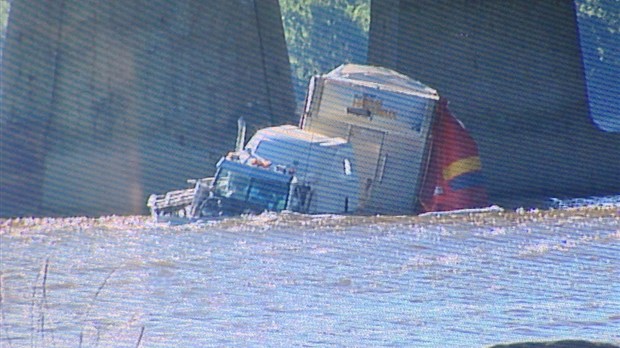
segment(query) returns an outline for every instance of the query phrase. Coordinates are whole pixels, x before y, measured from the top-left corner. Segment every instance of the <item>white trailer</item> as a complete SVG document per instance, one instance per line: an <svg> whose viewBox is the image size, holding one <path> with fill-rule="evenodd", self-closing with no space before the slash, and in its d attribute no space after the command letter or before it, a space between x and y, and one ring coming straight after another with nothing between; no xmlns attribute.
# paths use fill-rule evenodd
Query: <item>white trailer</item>
<svg viewBox="0 0 620 348"><path fill-rule="evenodd" d="M311 81L300 125L302 129L334 137L342 137L353 145L360 181L359 185L360 197L359 212L393 214L410 214L417 211L418 195L427 159L430 128L439 96L436 90L406 76L385 68L360 65L349 64L341 66L325 75L315 76Z"/></svg>

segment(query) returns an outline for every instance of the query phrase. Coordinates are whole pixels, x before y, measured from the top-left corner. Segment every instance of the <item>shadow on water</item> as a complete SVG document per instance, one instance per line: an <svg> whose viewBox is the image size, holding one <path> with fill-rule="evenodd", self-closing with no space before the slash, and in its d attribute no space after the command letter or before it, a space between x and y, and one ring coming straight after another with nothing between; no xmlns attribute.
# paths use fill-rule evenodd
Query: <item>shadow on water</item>
<svg viewBox="0 0 620 348"><path fill-rule="evenodd" d="M507 344L494 345L490 348L618 348L619 346L610 344L593 342L578 340L560 340L562 341L546 342L530 342Z"/></svg>

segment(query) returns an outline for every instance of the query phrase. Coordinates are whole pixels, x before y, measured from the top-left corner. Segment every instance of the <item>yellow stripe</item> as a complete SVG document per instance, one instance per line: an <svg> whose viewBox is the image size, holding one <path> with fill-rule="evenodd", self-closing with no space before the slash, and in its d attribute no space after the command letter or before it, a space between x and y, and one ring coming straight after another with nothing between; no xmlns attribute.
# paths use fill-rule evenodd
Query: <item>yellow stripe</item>
<svg viewBox="0 0 620 348"><path fill-rule="evenodd" d="M473 156L466 158L451 163L448 167L444 168L443 173L444 180L449 180L455 177L468 172L476 171L481 169L481 164L479 156Z"/></svg>

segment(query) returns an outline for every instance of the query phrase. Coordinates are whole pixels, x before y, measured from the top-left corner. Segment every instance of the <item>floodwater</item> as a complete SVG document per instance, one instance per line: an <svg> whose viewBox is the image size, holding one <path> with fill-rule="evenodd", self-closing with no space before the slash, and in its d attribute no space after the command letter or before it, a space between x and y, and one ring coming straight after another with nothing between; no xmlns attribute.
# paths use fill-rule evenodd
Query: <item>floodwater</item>
<svg viewBox="0 0 620 348"><path fill-rule="evenodd" d="M493 211L473 214L384 217L310 216L281 213L178 226L151 223L147 217L127 217L0 220L0 302L1 308L0 347L98 347L313 346L482 347L494 344L528 340L583 339L620 344L620 203L616 202L546 210Z"/></svg>

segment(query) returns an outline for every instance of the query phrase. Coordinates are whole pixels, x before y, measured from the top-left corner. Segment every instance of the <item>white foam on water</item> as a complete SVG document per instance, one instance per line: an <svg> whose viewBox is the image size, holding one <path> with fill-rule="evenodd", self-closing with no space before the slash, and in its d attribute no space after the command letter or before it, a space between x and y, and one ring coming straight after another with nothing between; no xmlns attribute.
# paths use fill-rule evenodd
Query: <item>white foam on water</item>
<svg viewBox="0 0 620 348"><path fill-rule="evenodd" d="M620 208L620 195L613 195L611 196L602 196L598 197L594 196L581 198L574 198L566 199L554 198L550 198L551 203L553 208L563 209L570 208L595 207L616 207Z"/></svg>
<svg viewBox="0 0 620 348"><path fill-rule="evenodd" d="M463 209L448 211L435 212L431 212L423 213L417 216L423 217L430 216L435 216L458 215L462 215L482 213L504 212L504 208L496 205L493 205L488 207L482 208L477 208Z"/></svg>

